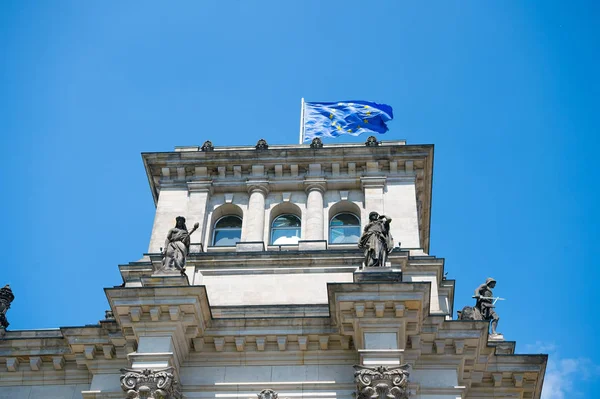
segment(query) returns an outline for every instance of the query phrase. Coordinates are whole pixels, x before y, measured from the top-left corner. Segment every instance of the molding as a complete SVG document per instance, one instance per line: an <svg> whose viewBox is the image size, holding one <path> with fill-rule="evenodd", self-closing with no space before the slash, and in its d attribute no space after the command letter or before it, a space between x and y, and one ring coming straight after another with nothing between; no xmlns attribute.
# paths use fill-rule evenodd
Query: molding
<svg viewBox="0 0 600 399"><path fill-rule="evenodd" d="M376 367L370 367L355 365L355 381L357 384L357 399L408 399L410 393L408 387L409 365L405 364L397 367L378 366Z"/></svg>

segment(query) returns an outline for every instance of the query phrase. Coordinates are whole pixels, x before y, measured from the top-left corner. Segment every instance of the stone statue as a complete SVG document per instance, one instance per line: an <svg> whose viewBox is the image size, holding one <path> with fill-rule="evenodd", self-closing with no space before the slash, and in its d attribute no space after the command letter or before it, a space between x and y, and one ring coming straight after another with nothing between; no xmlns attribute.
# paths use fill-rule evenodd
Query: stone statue
<svg viewBox="0 0 600 399"><path fill-rule="evenodd" d="M389 228L392 219L384 215L380 215L376 212L369 213L369 223L365 227L358 244L359 249L363 249L365 258L364 267L385 267L388 254L392 252L394 244Z"/></svg>
<svg viewBox="0 0 600 399"><path fill-rule="evenodd" d="M8 284L0 289L0 330L4 331L9 325L9 323L5 315L15 297L9 285Z"/></svg>
<svg viewBox="0 0 600 399"><path fill-rule="evenodd" d="M462 311L458 311L458 320L483 320L491 322L491 334L496 335L500 335L496 330L498 325L499 317L494 310L496 301L499 300L503 300L504 298L493 297L492 289L496 287L496 280L488 277L485 283L476 288L473 298L477 299L474 307L465 306Z"/></svg>
<svg viewBox="0 0 600 399"><path fill-rule="evenodd" d="M180 271L183 275L185 270L184 268L186 259L189 252L190 242L190 235L199 227L199 223L195 223L192 230L188 232L185 222L185 218L179 215L176 219L176 226L168 232L163 253L162 271Z"/></svg>
<svg viewBox="0 0 600 399"><path fill-rule="evenodd" d="M397 366L378 366L372 367L357 365L354 366L355 372L354 374L357 385L357 399L408 399L409 395L408 383L409 371L410 366L407 364Z"/></svg>

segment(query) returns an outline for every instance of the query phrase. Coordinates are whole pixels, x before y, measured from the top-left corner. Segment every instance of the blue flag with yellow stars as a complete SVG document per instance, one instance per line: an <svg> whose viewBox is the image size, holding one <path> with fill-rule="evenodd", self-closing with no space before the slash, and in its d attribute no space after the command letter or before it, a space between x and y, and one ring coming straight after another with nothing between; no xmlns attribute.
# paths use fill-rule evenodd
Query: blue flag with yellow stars
<svg viewBox="0 0 600 399"><path fill-rule="evenodd" d="M365 101L348 101L346 102L304 102L303 132L303 141L309 141L316 137L330 137L334 138L343 135L348 135L357 136L366 132L374 132L382 134L389 130L385 123L393 118L392 106Z"/></svg>

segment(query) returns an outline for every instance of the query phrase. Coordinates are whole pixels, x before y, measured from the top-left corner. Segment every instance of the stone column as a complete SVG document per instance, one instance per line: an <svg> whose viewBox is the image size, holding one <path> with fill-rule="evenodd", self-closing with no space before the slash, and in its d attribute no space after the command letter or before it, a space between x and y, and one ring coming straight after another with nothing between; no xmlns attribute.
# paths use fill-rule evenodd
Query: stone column
<svg viewBox="0 0 600 399"><path fill-rule="evenodd" d="M305 181L307 196L307 213L304 240L324 240L324 199L323 195L325 191L325 180L307 180Z"/></svg>
<svg viewBox="0 0 600 399"><path fill-rule="evenodd" d="M255 181L253 182L248 182L248 191L250 195L247 215L244 216L241 241L244 242L264 242L265 211L265 203L268 192L268 181Z"/></svg>

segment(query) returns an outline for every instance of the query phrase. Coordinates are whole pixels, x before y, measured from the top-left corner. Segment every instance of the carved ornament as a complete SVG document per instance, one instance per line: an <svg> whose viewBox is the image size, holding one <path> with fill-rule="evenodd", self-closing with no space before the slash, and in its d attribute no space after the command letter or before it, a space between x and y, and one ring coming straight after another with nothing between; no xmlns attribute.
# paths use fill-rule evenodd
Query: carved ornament
<svg viewBox="0 0 600 399"><path fill-rule="evenodd" d="M267 141L261 138L262 139L259 139L255 147L257 151L258 150L265 150L269 148Z"/></svg>
<svg viewBox="0 0 600 399"><path fill-rule="evenodd" d="M258 399L278 399L278 393L271 389L265 389L261 391L261 392L257 394Z"/></svg>
<svg viewBox="0 0 600 399"><path fill-rule="evenodd" d="M375 146L379 146L380 144L380 142L378 142L375 136L369 136L364 144L369 147Z"/></svg>
<svg viewBox="0 0 600 399"><path fill-rule="evenodd" d="M121 387L127 394L126 398L133 399L182 399L178 384L173 375L174 368L170 367L165 369L155 370L146 369L144 370L121 369L122 374L120 378L121 382Z"/></svg>
<svg viewBox="0 0 600 399"><path fill-rule="evenodd" d="M206 140L208 141L205 141L201 148L201 151L206 152L214 151L214 147L211 141L210 140Z"/></svg>
<svg viewBox="0 0 600 399"><path fill-rule="evenodd" d="M323 148L323 144L321 139L317 137L313 139L310 145L310 148L316 149L321 148Z"/></svg>
<svg viewBox="0 0 600 399"><path fill-rule="evenodd" d="M408 387L409 365L404 365L392 367L384 366L369 367L365 366L355 365L355 381L357 384L357 399L408 399L409 393Z"/></svg>

